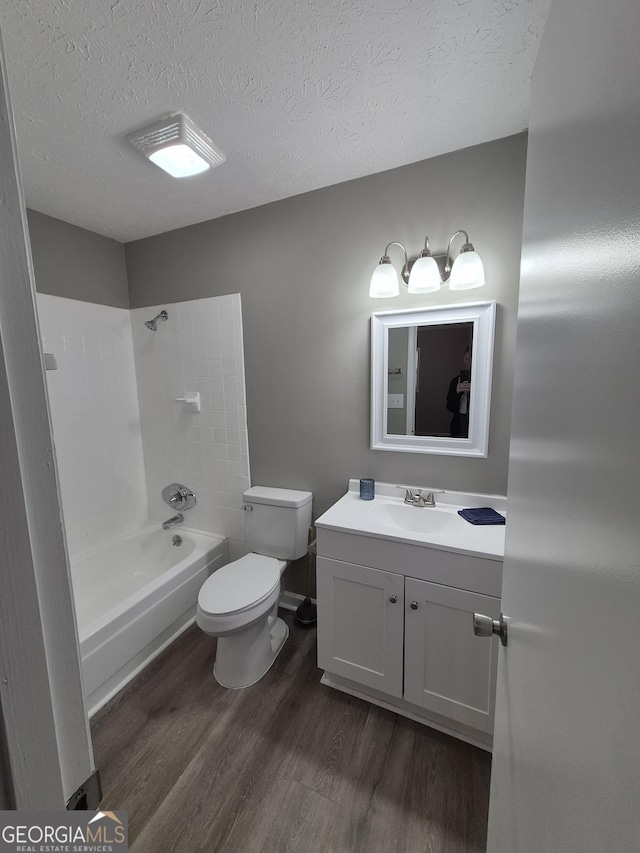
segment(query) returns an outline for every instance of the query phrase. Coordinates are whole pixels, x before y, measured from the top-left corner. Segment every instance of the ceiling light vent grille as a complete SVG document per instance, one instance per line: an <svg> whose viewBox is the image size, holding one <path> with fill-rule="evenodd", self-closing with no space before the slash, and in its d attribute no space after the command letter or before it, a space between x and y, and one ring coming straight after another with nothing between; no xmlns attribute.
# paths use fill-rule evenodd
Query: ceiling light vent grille
<svg viewBox="0 0 640 853"><path fill-rule="evenodd" d="M147 157L162 149L175 145L182 144L186 145L194 151L212 167L219 165L227 160L224 153L214 145L210 139L183 113L174 114L147 127L141 129L127 136L127 140Z"/></svg>
<svg viewBox="0 0 640 853"><path fill-rule="evenodd" d="M140 135L133 134L129 137L130 141L144 153L147 154L159 147L171 142L178 141L180 137L180 123L176 122L169 125L165 125L158 129L144 132Z"/></svg>

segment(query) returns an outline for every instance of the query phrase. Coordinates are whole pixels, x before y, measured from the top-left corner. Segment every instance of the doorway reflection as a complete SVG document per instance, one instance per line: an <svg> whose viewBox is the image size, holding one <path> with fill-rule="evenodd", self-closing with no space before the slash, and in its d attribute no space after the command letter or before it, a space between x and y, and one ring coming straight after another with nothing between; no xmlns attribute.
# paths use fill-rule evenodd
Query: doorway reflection
<svg viewBox="0 0 640 853"><path fill-rule="evenodd" d="M474 322L389 328L389 332L387 433L393 435L405 435L467 438L471 397L471 358Z"/></svg>

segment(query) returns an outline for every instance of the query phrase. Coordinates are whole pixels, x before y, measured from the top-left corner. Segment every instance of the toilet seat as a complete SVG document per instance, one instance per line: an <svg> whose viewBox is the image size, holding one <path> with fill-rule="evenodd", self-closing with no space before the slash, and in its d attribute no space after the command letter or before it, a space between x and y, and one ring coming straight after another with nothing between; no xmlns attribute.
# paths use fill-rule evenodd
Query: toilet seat
<svg viewBox="0 0 640 853"><path fill-rule="evenodd" d="M203 614L214 616L230 616L255 607L268 598L280 584L280 577L286 563L275 558L252 553L222 567L209 577L201 587L198 597L198 607Z"/></svg>

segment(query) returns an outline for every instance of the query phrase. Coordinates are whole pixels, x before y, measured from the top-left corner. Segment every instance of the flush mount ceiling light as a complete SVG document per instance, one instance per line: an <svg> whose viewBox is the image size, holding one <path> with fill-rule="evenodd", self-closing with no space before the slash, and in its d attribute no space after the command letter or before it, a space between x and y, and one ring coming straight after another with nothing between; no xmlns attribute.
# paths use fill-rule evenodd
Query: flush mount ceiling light
<svg viewBox="0 0 640 853"><path fill-rule="evenodd" d="M416 259L409 259L405 248L401 243L394 241L388 244L382 257L372 276L369 295L374 298L387 298L399 295L399 276L388 255L389 248L395 244L402 249L404 256L404 264L401 270L402 281L410 293L420 294L439 290L442 284L448 282L450 290L464 290L477 288L483 286L485 282L483 263L470 242L466 231L457 230L449 240L446 255L434 256L430 252L428 236L425 240L425 246ZM465 240L455 261L451 262L451 243L460 234L464 234Z"/></svg>
<svg viewBox="0 0 640 853"><path fill-rule="evenodd" d="M199 174L224 162L226 157L186 115L177 113L128 135L127 140L149 159L173 177L180 178Z"/></svg>

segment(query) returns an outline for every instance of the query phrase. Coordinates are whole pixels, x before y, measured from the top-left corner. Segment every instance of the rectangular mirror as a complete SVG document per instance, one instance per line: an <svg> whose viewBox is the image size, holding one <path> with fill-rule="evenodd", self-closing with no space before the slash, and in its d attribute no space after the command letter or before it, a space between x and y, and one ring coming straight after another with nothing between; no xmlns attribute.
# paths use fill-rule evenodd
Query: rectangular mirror
<svg viewBox="0 0 640 853"><path fill-rule="evenodd" d="M487 457L495 318L495 301L479 303L375 313L371 318L372 364L371 448L375 449L483 457Z"/></svg>

